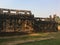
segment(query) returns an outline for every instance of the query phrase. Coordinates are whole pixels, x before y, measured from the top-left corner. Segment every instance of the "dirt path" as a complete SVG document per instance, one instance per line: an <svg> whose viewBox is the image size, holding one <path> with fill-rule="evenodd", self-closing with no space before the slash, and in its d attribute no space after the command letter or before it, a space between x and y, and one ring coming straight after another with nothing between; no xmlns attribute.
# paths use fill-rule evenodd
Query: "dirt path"
<svg viewBox="0 0 60 45"><path fill-rule="evenodd" d="M38 38L31 40L33 39L28 40L24 40L14 41L2 43L1 45L15 45L21 43L31 42L43 40L49 39L53 39L55 37L50 37L46 38Z"/></svg>

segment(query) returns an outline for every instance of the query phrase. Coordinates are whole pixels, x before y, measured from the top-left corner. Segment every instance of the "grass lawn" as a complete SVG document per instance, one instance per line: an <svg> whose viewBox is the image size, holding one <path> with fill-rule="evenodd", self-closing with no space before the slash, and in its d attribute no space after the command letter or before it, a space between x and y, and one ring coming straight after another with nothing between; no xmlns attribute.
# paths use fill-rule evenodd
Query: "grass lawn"
<svg viewBox="0 0 60 45"><path fill-rule="evenodd" d="M42 38L52 37L53 35L54 39L44 40L31 42L23 43L18 43L15 45L60 45L60 30L59 32L55 32L47 33L39 33L36 35L37 34L23 36L16 36L18 37L14 36L16 37L12 36L14 37L8 37L10 38L7 37L3 38L5 37L0 37L0 45L8 45L6 44L2 44L6 42L19 41L24 40L28 40L33 39L31 40L35 39Z"/></svg>
<svg viewBox="0 0 60 45"><path fill-rule="evenodd" d="M19 45L60 45L60 38L59 40L55 39L57 40L52 39L50 40L45 40L32 42L25 43L21 44L16 44Z"/></svg>
<svg viewBox="0 0 60 45"><path fill-rule="evenodd" d="M38 34L33 36L32 34L21 36L12 36L8 37L10 36L7 37L3 36L5 37L0 37L0 44L2 45L2 43L15 41L24 40L28 40L32 39L32 40L36 38L40 38L45 37L49 34L47 33L38 33Z"/></svg>
<svg viewBox="0 0 60 45"><path fill-rule="evenodd" d="M40 36L23 36L25 37L21 37L11 38L2 38L0 39L0 43L11 41L23 40L33 39L36 38L40 38Z"/></svg>
<svg viewBox="0 0 60 45"><path fill-rule="evenodd" d="M58 33L53 34L55 33L52 33L49 35L54 36L54 39L51 39L39 41L29 42L28 43L16 44L17 45L60 45L60 32L56 32Z"/></svg>

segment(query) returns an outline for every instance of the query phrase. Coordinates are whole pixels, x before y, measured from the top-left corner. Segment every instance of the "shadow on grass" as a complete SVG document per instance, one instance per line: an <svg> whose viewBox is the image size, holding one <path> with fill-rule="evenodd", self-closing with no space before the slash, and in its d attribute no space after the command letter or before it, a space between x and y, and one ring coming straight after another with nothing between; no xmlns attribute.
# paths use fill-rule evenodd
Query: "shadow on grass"
<svg viewBox="0 0 60 45"><path fill-rule="evenodd" d="M1 34L0 32L0 37L8 36L12 36L21 35L28 35L28 33L18 32L2 32Z"/></svg>

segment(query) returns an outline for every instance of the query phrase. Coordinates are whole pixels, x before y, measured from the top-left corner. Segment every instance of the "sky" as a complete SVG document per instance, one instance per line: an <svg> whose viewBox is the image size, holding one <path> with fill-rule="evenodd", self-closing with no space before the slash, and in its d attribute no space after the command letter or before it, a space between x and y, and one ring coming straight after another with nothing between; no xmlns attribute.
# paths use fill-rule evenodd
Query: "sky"
<svg viewBox="0 0 60 45"><path fill-rule="evenodd" d="M57 14L55 15L60 16L60 0L0 0L0 8L4 8L13 9L26 10L31 10L32 14L34 14L35 17L49 17L49 15L52 15Z"/></svg>

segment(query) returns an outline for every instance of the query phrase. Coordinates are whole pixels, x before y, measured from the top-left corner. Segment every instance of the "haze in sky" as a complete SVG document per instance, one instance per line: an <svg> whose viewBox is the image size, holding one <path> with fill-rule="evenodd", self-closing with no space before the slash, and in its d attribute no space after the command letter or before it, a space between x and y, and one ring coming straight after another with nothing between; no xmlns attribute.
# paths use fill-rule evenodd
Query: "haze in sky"
<svg viewBox="0 0 60 45"><path fill-rule="evenodd" d="M49 15L58 14L56 15L60 16L60 0L0 0L0 8L4 8L13 9L26 10L31 10L32 12L35 16L36 17L48 17Z"/></svg>

